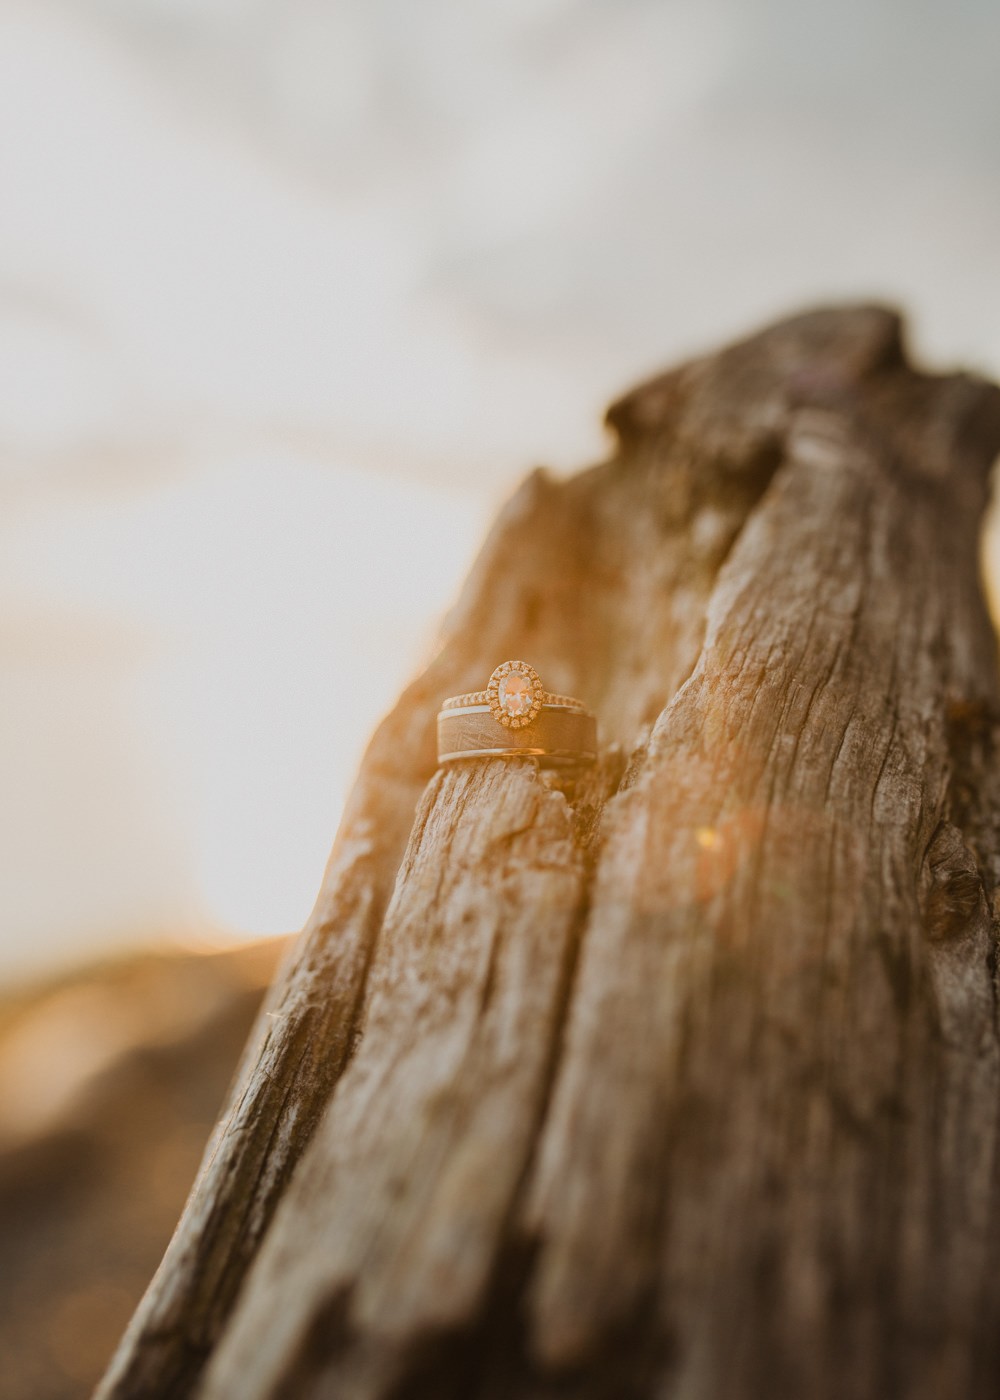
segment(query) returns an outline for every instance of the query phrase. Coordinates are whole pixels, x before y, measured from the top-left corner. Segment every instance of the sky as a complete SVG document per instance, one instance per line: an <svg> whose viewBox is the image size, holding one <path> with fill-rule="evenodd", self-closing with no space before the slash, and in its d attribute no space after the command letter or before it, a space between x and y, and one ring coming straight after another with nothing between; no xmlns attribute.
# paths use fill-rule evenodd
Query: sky
<svg viewBox="0 0 1000 1400"><path fill-rule="evenodd" d="M601 456L603 406L640 377L786 311L822 300L873 296L904 305L923 357L1000 374L1000 8L988 0L840 0L486 0L0 0L0 849L0 983L152 937L200 938L293 931L308 915L348 786L371 728L424 659L497 506L536 463L566 472Z"/></svg>

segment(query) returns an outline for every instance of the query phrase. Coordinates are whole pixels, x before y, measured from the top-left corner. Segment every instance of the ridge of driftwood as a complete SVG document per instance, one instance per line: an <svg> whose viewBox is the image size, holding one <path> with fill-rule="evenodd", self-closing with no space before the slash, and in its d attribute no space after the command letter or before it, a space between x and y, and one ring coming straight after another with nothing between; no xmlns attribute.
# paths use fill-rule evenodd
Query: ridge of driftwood
<svg viewBox="0 0 1000 1400"><path fill-rule="evenodd" d="M375 733L336 841L316 908L262 1016L176 1235L98 1394L103 1400L198 1395L207 1400L625 1397L966 1400L993 1394L999 1369L1000 1063L991 908L999 870L996 647L978 584L977 543L990 466L1000 446L1000 392L965 375L930 377L909 366L893 313L866 306L811 312L651 381L609 411L618 446L609 461L566 481L534 474L501 514L448 625L440 653ZM606 759L585 781L560 785L525 763L485 762L434 773L433 718L442 696L475 688L508 655L530 659L551 689L585 696L600 716Z"/></svg>

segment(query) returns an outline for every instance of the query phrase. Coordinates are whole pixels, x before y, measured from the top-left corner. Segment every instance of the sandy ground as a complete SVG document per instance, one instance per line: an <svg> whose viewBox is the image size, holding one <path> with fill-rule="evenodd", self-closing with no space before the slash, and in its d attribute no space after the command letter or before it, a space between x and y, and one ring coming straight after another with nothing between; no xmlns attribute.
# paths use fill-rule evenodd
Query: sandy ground
<svg viewBox="0 0 1000 1400"><path fill-rule="evenodd" d="M0 1396L4 1400L69 1400L89 1394L154 1270L176 1222L282 942L276 939L217 954L168 952L124 958L59 980L0 1005Z"/></svg>

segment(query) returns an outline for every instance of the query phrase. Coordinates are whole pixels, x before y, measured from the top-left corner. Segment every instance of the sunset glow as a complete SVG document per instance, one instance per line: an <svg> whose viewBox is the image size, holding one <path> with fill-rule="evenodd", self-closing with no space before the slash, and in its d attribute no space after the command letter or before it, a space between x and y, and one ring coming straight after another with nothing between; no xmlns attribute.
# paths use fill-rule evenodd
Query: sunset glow
<svg viewBox="0 0 1000 1400"><path fill-rule="evenodd" d="M388 1L331 6L175 0L11 0L0 21L0 186L0 836L8 856L0 876L0 974L19 975L126 940L199 931L276 932L297 928L310 908L351 777L372 727L425 657L496 508L536 461L568 471L606 450L600 415L611 396L675 358L803 302L870 295L905 303L926 356L1000 371L1000 325L993 295L1000 269L1000 205L982 110L993 100L996 11L980 5L982 82L950 79L948 24L931 21L888 68L854 72L858 52L885 48L906 11L849 0L797 40L796 7L634 3L418 7ZM866 100L886 103L869 161ZM795 61L775 66L776 45L800 43Z"/></svg>

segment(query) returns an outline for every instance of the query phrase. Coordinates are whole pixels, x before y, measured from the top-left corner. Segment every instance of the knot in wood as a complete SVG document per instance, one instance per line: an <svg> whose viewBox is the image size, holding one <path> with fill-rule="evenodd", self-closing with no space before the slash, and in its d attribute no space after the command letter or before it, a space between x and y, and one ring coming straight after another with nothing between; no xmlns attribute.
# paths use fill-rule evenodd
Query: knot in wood
<svg viewBox="0 0 1000 1400"><path fill-rule="evenodd" d="M921 881L921 902L925 926L929 938L935 941L951 940L963 936L979 910L984 897L982 881L976 860L959 829L949 823L941 823L925 855Z"/></svg>

